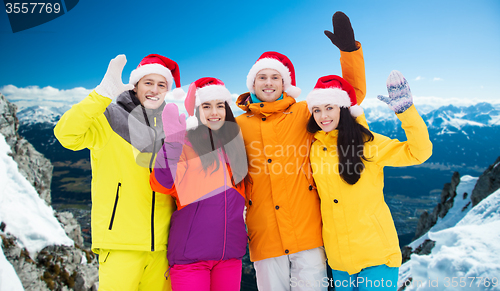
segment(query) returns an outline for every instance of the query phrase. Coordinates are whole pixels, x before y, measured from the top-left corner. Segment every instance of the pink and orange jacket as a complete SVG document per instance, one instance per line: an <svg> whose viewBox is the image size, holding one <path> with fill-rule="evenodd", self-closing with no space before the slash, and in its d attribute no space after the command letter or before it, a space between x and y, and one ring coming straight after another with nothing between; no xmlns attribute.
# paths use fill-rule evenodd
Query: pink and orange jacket
<svg viewBox="0 0 500 291"><path fill-rule="evenodd" d="M224 150L218 149L219 165L218 170L214 162L205 172L199 157L189 143L182 145L178 143L165 143L158 153L154 169L150 177L150 183L153 190L172 195L176 199L177 209L172 215L170 232L167 251L167 255L170 265L181 264L187 264L199 261L212 260L241 259L246 252L247 236L243 215L245 200L243 183L233 187L231 180L231 168Z"/></svg>

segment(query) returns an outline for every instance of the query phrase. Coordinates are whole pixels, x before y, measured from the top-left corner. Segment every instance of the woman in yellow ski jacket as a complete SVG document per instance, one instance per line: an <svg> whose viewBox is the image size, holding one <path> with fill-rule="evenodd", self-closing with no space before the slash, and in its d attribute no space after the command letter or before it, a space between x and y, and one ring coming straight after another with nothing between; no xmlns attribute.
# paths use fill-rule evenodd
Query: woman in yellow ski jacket
<svg viewBox="0 0 500 291"><path fill-rule="evenodd" d="M314 90L307 97L308 108L313 113L308 124L308 130L313 133L316 140L311 147L310 158L314 178L321 201L321 211L323 224L322 233L328 262L333 271L333 278L338 290L354 290L349 288L341 289L346 280L354 280L361 284L359 291L368 280L378 280L391 290L397 288L397 279L398 269L401 264L401 256L396 229L389 209L384 200L383 189L384 184L383 167L388 166L407 166L421 164L431 156L432 148L426 125L415 109L407 82L399 72L393 70L387 82L389 97L378 96L381 100L389 104L401 121L408 140L403 142L371 132L359 123L364 118L362 109L356 105L356 95L351 85L339 76L326 76L319 79Z"/></svg>

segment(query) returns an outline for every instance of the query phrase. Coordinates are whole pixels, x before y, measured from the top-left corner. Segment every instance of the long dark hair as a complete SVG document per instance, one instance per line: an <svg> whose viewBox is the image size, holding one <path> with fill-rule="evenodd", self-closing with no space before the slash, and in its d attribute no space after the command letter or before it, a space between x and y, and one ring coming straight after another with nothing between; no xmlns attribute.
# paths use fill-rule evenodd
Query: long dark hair
<svg viewBox="0 0 500 291"><path fill-rule="evenodd" d="M220 166L220 161L216 150L221 148L227 157L231 166L232 178L231 176L233 187L242 182L248 171L248 166L246 158L246 153L244 143L240 133L240 129L227 102L225 102L225 121L223 125L220 129L214 131L209 128L200 122L200 113L197 107L195 114L198 120L198 124L197 128L187 132L187 137L191 144L194 150L201 160L204 171L207 175L208 168L215 163L216 167L211 173L216 172Z"/></svg>
<svg viewBox="0 0 500 291"><path fill-rule="evenodd" d="M348 108L340 107L340 117L338 127L337 152L339 159L338 169L341 177L348 184L353 185L357 183L364 168L363 160L368 161L368 160L364 155L364 144L374 139L373 133L355 120L352 116ZM321 129L315 120L312 114L307 125L307 130L314 134Z"/></svg>

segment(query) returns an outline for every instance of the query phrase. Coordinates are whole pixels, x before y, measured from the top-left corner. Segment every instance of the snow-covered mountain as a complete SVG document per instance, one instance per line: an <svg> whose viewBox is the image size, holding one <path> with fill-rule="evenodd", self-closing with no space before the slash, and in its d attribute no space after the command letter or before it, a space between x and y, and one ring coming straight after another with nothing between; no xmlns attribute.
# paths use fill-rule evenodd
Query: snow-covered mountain
<svg viewBox="0 0 500 291"><path fill-rule="evenodd" d="M500 150L500 104L490 103L479 103L466 107L458 107L451 105L444 106L427 112L420 112L428 127L430 137L434 145L433 157L422 166L427 167L453 165L456 171L461 170L458 168L478 166L482 169L476 169L477 174L483 171L489 161L494 160ZM389 136L405 140L404 132L394 114L379 107L366 109L367 119L372 130Z"/></svg>
<svg viewBox="0 0 500 291"><path fill-rule="evenodd" d="M485 126L500 126L500 103L496 102L479 102L465 106L455 105L452 104L440 106L429 104L419 104L417 99L414 104L430 129L441 129L445 128L450 130L443 131L441 134L448 133L458 133L463 127L470 126L484 127ZM390 124L398 119L392 111L391 111L383 104L368 102L371 106L365 107L365 113L370 126L373 123Z"/></svg>
<svg viewBox="0 0 500 291"><path fill-rule="evenodd" d="M0 234L4 234L8 233L18 238L18 242L22 248L26 248L32 256L36 257L36 254L45 247L51 245L62 245L73 246L73 242L67 235L57 219L55 218L53 209L44 202L30 183L19 173L17 164L9 155L11 151L9 146L6 142L4 136L0 134L0 185L2 185L2 192L0 196L0 221L5 226L0 230ZM18 277L12 265L7 261L2 250L0 257L0 290L24 290Z"/></svg>
<svg viewBox="0 0 500 291"><path fill-rule="evenodd" d="M471 194L478 183L478 178L466 175L461 177L454 199L453 206L443 218L439 218L435 225L425 234L408 245L414 250L420 249L428 240L434 241L434 245L429 254L412 254L410 260L401 265L398 286L408 290L500 290L500 264L498 260L500 256L500 189L495 191L472 208ZM491 171L496 171L496 177L489 176L484 180L500 180L497 167L500 167L500 160L491 167Z"/></svg>
<svg viewBox="0 0 500 291"><path fill-rule="evenodd" d="M0 291L23 290L31 291L66 290L72 289L86 291L97 289L97 261L91 251L85 248L80 226L72 214L66 211L56 211L52 208L50 187L53 167L50 162L30 144L18 134L18 121L16 117L16 106L7 101L0 93L0 235L1 241L0 250Z"/></svg>
<svg viewBox="0 0 500 291"><path fill-rule="evenodd" d="M33 106L25 108L21 110L17 113L18 121L19 119L20 124L25 125L40 124L55 125L59 119L61 115L65 112L70 108L69 106L57 107L40 106L36 105L38 106Z"/></svg>
<svg viewBox="0 0 500 291"><path fill-rule="evenodd" d="M428 105L422 107L431 111L420 110L417 103L416 105L428 127L431 139L435 145L433 155L427 164L452 163L461 167L465 164L469 166L479 165L476 156L483 155L479 158L487 162L495 159L500 149L500 103L481 103L460 107L449 105L433 109ZM370 127L373 131L404 140L406 139L400 124L395 115L386 108L378 106L366 109L367 119ZM482 164L483 169L477 171L480 173L488 165Z"/></svg>
<svg viewBox="0 0 500 291"><path fill-rule="evenodd" d="M26 248L30 253L35 255L42 249L48 245L67 245L72 246L74 243L67 235L54 215L54 210L41 199L32 185L19 173L17 164L10 155L11 151L9 146L6 142L4 136L0 134L0 185L2 185L2 194L0 197L0 221L6 225L4 231L10 233L18 238L21 246Z"/></svg>
<svg viewBox="0 0 500 291"><path fill-rule="evenodd" d="M462 175L479 176L500 153L500 103L476 103L471 105L458 107L453 105L445 105L435 109L429 103L419 107L418 98L414 104L421 114L428 127L430 138L433 144L433 154L424 164L411 167L397 168L385 167L385 188L386 200L393 212L399 234L409 233L414 228L420 214L425 210L429 210L428 205L434 205L439 198L444 181L448 181L455 170ZM385 106L376 105L365 110L369 125L371 130L401 140L406 140L405 134L397 117Z"/></svg>

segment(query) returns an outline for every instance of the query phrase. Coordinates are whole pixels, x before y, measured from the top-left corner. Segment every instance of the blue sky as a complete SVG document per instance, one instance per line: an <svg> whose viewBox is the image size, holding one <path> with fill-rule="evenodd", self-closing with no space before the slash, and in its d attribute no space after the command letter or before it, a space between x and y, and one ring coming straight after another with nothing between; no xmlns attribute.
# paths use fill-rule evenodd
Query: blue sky
<svg viewBox="0 0 500 291"><path fill-rule="evenodd" d="M498 99L500 90L500 0L462 1L458 0L378 1L373 0L287 1L115 1L82 0L68 13L52 21L22 32L12 33L6 12L0 10L0 88L7 85L19 87L37 86L70 89L77 87L95 88L103 77L110 59L119 54L126 54L128 61L122 77L126 82L130 73L145 55L152 53L163 54L179 63L183 87L200 77L209 76L221 78L232 93L246 93L245 79L250 67L264 51L274 50L287 55L295 65L297 84L303 92L299 99L303 100L321 75L341 74L338 50L323 33L324 29L332 30L331 17L335 11L342 11L350 17L356 39L362 43L365 59L367 83L367 98L374 98L378 94L386 94L385 81L391 70L396 69L402 72L408 80L414 95L441 98L471 98Z"/></svg>

